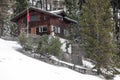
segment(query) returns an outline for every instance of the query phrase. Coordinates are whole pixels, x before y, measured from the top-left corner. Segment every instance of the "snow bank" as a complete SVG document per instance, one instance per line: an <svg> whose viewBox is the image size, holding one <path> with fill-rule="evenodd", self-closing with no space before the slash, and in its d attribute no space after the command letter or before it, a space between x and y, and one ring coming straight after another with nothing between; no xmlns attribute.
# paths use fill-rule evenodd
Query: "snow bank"
<svg viewBox="0 0 120 80"><path fill-rule="evenodd" d="M66 51L66 41L70 42L67 40L59 37L60 40L62 44L61 48L65 53ZM72 53L71 46L72 45L69 45L68 52L69 53L71 54Z"/></svg>
<svg viewBox="0 0 120 80"><path fill-rule="evenodd" d="M71 70L63 67L59 67L48 64L37 60L26 56L16 50L21 49L21 46L15 42L9 41L5 41L1 39L0 40L0 80L42 80L40 79L45 80L102 80L101 78L94 76L81 74L77 72ZM118 75L115 80L119 80L120 77Z"/></svg>
<svg viewBox="0 0 120 80"><path fill-rule="evenodd" d="M87 67L88 68L93 68L95 65L90 62L86 60L82 60L83 64L83 66Z"/></svg>
<svg viewBox="0 0 120 80"><path fill-rule="evenodd" d="M120 75L115 75L117 76L113 79L116 80L120 80Z"/></svg>

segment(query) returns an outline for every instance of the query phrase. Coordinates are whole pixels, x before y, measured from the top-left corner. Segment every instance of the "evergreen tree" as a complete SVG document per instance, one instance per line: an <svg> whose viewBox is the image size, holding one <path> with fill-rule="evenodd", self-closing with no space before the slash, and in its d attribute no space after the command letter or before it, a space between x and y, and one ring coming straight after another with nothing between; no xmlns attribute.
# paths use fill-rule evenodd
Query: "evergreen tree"
<svg viewBox="0 0 120 80"><path fill-rule="evenodd" d="M49 37L48 35L44 35L40 37L40 40L37 48L37 52L41 54L45 54L48 53L48 49L49 41L48 43Z"/></svg>
<svg viewBox="0 0 120 80"><path fill-rule="evenodd" d="M61 51L61 45L62 45L58 38L50 37L48 35L44 35L40 37L40 39L37 49L37 53L44 54L48 54L46 53L51 54L57 56L58 56Z"/></svg>
<svg viewBox="0 0 120 80"><path fill-rule="evenodd" d="M72 41L75 40L76 37L77 39L80 38L81 38L79 31L80 33L80 27L81 29L80 25L79 20L80 22L80 17L79 16L81 13L82 6L85 2L85 0L65 0L65 4L67 9L67 15L71 18L77 21L79 23L73 24L72 24L68 27L69 35L66 36L70 36L69 37ZM80 41L80 40L81 39L77 40Z"/></svg>
<svg viewBox="0 0 120 80"><path fill-rule="evenodd" d="M71 24L67 29L69 34L65 36L69 39L69 42L71 43L67 43L72 45L72 55L71 56L73 65L74 64L81 64L82 66L82 61L83 51L80 50L82 50L79 44L81 40L80 29L80 24L78 23L75 24ZM67 9L67 15L71 18L77 21L78 22L79 22L80 16L79 18L81 7L82 9L82 5L85 3L84 0L65 0L65 4ZM77 50L78 50L80 51L76 51L76 47L77 45ZM79 59L78 57L79 55Z"/></svg>
<svg viewBox="0 0 120 80"><path fill-rule="evenodd" d="M27 35L25 33L21 33L18 37L18 41L23 48L24 48L26 43L27 43Z"/></svg>
<svg viewBox="0 0 120 80"><path fill-rule="evenodd" d="M17 26L14 24L10 23L8 29L9 27L9 32L11 37L13 37L17 36ZM10 24L11 24L11 25L10 26Z"/></svg>
<svg viewBox="0 0 120 80"><path fill-rule="evenodd" d="M57 38L51 37L49 41L48 49L48 53L53 55L58 56L61 51L61 47L62 43L60 42L59 38Z"/></svg>
<svg viewBox="0 0 120 80"><path fill-rule="evenodd" d="M22 11L26 9L29 3L29 0L15 0L15 4L13 5L14 15L16 15Z"/></svg>
<svg viewBox="0 0 120 80"><path fill-rule="evenodd" d="M33 51L34 49L35 44L36 46L34 39L33 41L33 37L25 35L27 34L23 32L24 33L21 33L18 37L18 41L21 46L22 46L25 51Z"/></svg>
<svg viewBox="0 0 120 80"><path fill-rule="evenodd" d="M12 0L0 0L0 37L1 37L3 33L3 29L5 24L4 20L5 22L6 18L9 18L9 14L8 10L9 10L12 4Z"/></svg>
<svg viewBox="0 0 120 80"><path fill-rule="evenodd" d="M68 16L76 20L78 20L79 16L78 18L79 10L78 0L65 0L65 4L67 9L67 12Z"/></svg>
<svg viewBox="0 0 120 80"><path fill-rule="evenodd" d="M96 61L96 63L95 67L97 70L98 74L102 73L101 72L101 69L105 69L107 73L108 72L110 71L114 68L116 61L115 63L116 59L116 55L118 51L115 38L114 22L112 17L113 17L112 13L112 9L110 3L110 1L108 0L86 0L88 1L84 4L82 9L81 12L82 15L80 15L81 33L84 38L84 46L86 50L87 54L87 57L95 61Z"/></svg>

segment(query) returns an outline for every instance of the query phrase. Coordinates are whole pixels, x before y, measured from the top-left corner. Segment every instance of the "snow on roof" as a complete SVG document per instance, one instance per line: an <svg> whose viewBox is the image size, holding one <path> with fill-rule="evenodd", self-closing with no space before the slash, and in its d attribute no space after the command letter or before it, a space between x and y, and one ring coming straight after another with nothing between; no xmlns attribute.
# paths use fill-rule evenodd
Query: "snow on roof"
<svg viewBox="0 0 120 80"><path fill-rule="evenodd" d="M50 13L57 14L61 14L62 13L66 15L64 11L64 9L60 9L62 10L58 10L50 11ZM65 19L72 22L77 23L77 21L66 16L66 17L63 18Z"/></svg>
<svg viewBox="0 0 120 80"><path fill-rule="evenodd" d="M63 9L59 10L51 11L47 11L40 9L42 8L30 7L29 10L33 10L44 13L48 14L52 16L62 18L62 16L57 14L63 13L64 14L65 14ZM27 14L27 9L25 9L25 10L21 12L12 18L11 21L16 22L16 20L20 18L22 16L26 14ZM64 17L64 19L65 19L72 22L77 23L77 21L67 17Z"/></svg>
<svg viewBox="0 0 120 80"><path fill-rule="evenodd" d="M58 17L62 17L62 16L55 14L51 13L48 11L42 10L41 8L31 7L29 8L34 9L41 12L45 13Z"/></svg>
<svg viewBox="0 0 120 80"><path fill-rule="evenodd" d="M68 20L75 23L79 23L77 21L68 17L64 17L64 19Z"/></svg>
<svg viewBox="0 0 120 80"><path fill-rule="evenodd" d="M62 17L62 16L55 14L51 13L48 11L42 10L41 8L31 7L33 6L29 7L29 10L36 10L36 11L45 13L56 17ZM11 21L15 22L16 20L17 19L21 17L23 15L27 14L27 9L24 10L12 18Z"/></svg>
<svg viewBox="0 0 120 80"><path fill-rule="evenodd" d="M50 11L50 13L53 13L58 14L64 12L64 11L65 10L62 9L58 10Z"/></svg>

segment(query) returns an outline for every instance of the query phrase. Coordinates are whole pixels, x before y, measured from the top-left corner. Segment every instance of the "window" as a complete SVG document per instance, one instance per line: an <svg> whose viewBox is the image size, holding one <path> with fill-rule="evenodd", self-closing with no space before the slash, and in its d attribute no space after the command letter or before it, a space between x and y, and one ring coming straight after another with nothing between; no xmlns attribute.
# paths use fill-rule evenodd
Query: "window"
<svg viewBox="0 0 120 80"><path fill-rule="evenodd" d="M30 16L30 21L37 21L37 16L33 15L34 16Z"/></svg>
<svg viewBox="0 0 120 80"><path fill-rule="evenodd" d="M55 30L55 28L52 24L51 31L54 32Z"/></svg>
<svg viewBox="0 0 120 80"><path fill-rule="evenodd" d="M58 33L60 33L60 27L58 27Z"/></svg>
<svg viewBox="0 0 120 80"><path fill-rule="evenodd" d="M43 26L39 28L39 32L47 32L47 27Z"/></svg>
<svg viewBox="0 0 120 80"><path fill-rule="evenodd" d="M56 33L61 33L61 31L60 27L52 26L52 29L51 30Z"/></svg>
<svg viewBox="0 0 120 80"><path fill-rule="evenodd" d="M56 33L57 33L57 27L56 26L52 26L52 29L51 30Z"/></svg>
<svg viewBox="0 0 120 80"><path fill-rule="evenodd" d="M42 32L47 32L47 27L42 27Z"/></svg>
<svg viewBox="0 0 120 80"><path fill-rule="evenodd" d="M54 32L57 33L57 27L54 27Z"/></svg>

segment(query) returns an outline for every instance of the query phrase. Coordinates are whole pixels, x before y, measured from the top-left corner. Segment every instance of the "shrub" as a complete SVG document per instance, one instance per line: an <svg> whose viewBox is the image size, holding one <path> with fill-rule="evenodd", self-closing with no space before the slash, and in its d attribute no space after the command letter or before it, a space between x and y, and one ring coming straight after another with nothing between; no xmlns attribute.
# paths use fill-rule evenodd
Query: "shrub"
<svg viewBox="0 0 120 80"><path fill-rule="evenodd" d="M20 43L24 50L28 51L32 51L32 50L34 46L33 44L34 44L32 37L28 36L24 33L21 33L18 37L18 42Z"/></svg>
<svg viewBox="0 0 120 80"><path fill-rule="evenodd" d="M52 37L49 41L48 51L50 55L51 54L57 56L58 56L61 51L61 45L62 45L59 39L60 38L56 38Z"/></svg>
<svg viewBox="0 0 120 80"><path fill-rule="evenodd" d="M18 37L18 41L22 47L24 47L27 41L27 37L25 33L21 33Z"/></svg>
<svg viewBox="0 0 120 80"><path fill-rule="evenodd" d="M51 54L57 56L58 56L61 51L61 45L62 45L59 39L60 38L49 37L48 35L44 35L40 37L39 42L36 44L36 43L33 39L32 37L28 36L24 33L21 33L18 38L19 43L20 43L24 50L29 51L33 51L35 45L36 45L38 46L36 47L35 48L36 52L42 54Z"/></svg>
<svg viewBox="0 0 120 80"><path fill-rule="evenodd" d="M38 46L36 52L42 54L44 54L48 52L48 39L49 39L48 35L45 35L41 36L41 37L39 41Z"/></svg>
<svg viewBox="0 0 120 80"><path fill-rule="evenodd" d="M58 38L50 37L47 35L43 35L40 39L37 50L37 52L43 54L48 54L46 53L51 54L56 56L60 54L59 53L61 52L61 45L62 45Z"/></svg>

